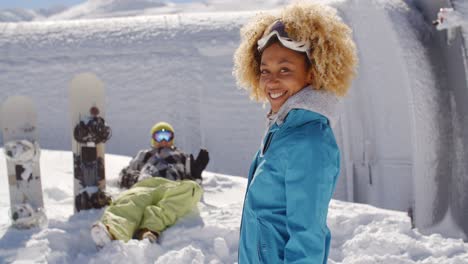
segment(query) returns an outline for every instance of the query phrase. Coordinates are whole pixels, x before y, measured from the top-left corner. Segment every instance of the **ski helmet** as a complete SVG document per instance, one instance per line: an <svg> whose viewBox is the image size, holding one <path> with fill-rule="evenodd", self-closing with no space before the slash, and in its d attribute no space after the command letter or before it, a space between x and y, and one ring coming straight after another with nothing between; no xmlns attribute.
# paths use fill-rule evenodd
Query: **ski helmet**
<svg viewBox="0 0 468 264"><path fill-rule="evenodd" d="M155 147L158 142L155 140L154 135L157 131L168 131L172 133L172 137L170 141L169 142L172 146L174 143L174 130L172 126L169 123L165 122L159 122L152 127L151 132L151 145Z"/></svg>

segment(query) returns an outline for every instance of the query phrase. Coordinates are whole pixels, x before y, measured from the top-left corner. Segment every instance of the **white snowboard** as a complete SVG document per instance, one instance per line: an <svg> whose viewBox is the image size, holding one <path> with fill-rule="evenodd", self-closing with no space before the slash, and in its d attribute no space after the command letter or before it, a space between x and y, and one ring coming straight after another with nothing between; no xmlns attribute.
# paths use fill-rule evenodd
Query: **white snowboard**
<svg viewBox="0 0 468 264"><path fill-rule="evenodd" d="M14 96L8 98L3 104L1 110L2 130L5 155L7 163L7 170L10 194L11 216L13 226L20 228L27 228L45 225L47 222L44 209L40 170L40 149L37 140L38 136L37 127L37 113L33 103L28 97L20 96Z"/></svg>
<svg viewBox="0 0 468 264"><path fill-rule="evenodd" d="M107 199L101 195L105 190L105 166L104 162L105 148L105 144L91 142L81 143L76 140L74 133L76 126L82 121L85 125L93 118L92 109L99 112L99 117L105 118L105 95L104 84L93 73L84 73L76 76L71 80L69 92L71 120L72 142L72 150L74 158L74 184L75 206L75 212L95 208L100 208L104 206L100 199Z"/></svg>

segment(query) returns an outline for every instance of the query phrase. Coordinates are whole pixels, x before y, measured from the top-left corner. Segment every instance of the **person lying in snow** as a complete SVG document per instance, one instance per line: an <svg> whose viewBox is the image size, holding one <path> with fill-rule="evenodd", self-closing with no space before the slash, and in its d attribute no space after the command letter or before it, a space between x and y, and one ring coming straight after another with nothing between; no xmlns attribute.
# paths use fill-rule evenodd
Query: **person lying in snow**
<svg viewBox="0 0 468 264"><path fill-rule="evenodd" d="M209 155L207 150L201 149L196 159L178 150L174 145L174 130L170 124L161 121L151 129L152 140L151 138L152 149L140 151L127 167L123 169L120 175L119 184L120 188L131 188L122 193L110 206L106 208L100 221L96 222L91 229L91 236L99 249L113 240L148 239L152 242L155 242L163 230L172 225L181 217L190 212L200 201L203 191L200 185L202 179L201 174L209 162Z"/></svg>
<svg viewBox="0 0 468 264"><path fill-rule="evenodd" d="M153 126L151 130L151 142L152 148L147 150L142 150L132 159L127 167L122 170L120 174L119 185L122 188L129 188L138 181L150 177L162 177L171 180L193 180L200 184L202 180L201 174L207 165L209 160L209 156L206 149L201 149L196 160L192 154L188 155L176 148L174 144L174 130L172 126L165 122L160 122Z"/></svg>

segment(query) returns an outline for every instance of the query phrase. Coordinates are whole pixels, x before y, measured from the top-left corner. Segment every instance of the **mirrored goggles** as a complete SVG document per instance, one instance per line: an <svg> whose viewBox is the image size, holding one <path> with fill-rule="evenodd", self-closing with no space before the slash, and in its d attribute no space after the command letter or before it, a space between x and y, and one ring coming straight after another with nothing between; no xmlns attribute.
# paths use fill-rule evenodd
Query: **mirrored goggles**
<svg viewBox="0 0 468 264"><path fill-rule="evenodd" d="M174 134L171 131L163 129L164 130L159 130L153 133L153 138L156 142L160 142L164 141L169 142L173 139Z"/></svg>
<svg viewBox="0 0 468 264"><path fill-rule="evenodd" d="M298 41L291 39L285 30L285 26L283 22L278 19L269 26L265 32L270 32L257 41L257 48L259 52L262 52L270 40L275 36L276 36L280 43L285 47L292 50L306 53L308 58L310 59L310 43L307 41Z"/></svg>

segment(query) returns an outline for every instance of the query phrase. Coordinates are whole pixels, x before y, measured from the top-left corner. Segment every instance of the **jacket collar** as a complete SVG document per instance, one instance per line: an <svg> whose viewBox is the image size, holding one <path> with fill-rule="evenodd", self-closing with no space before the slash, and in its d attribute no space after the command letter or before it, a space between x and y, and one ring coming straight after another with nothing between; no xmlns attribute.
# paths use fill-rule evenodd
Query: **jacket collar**
<svg viewBox="0 0 468 264"><path fill-rule="evenodd" d="M289 98L281 107L277 113L272 115L270 113L268 116L268 128L275 123L279 126L283 124L285 119L289 112L293 109L303 109L318 113L326 117L329 121L333 128L338 118L338 109L340 101L338 97L332 93L321 90L316 90L311 86L307 86Z"/></svg>

